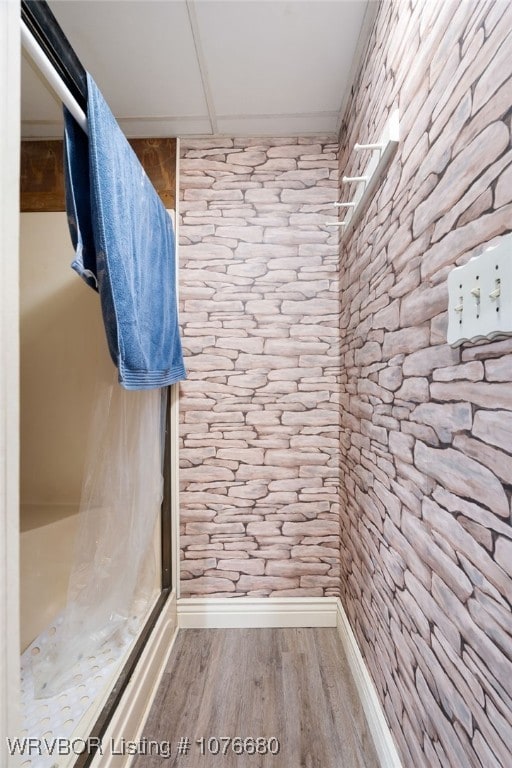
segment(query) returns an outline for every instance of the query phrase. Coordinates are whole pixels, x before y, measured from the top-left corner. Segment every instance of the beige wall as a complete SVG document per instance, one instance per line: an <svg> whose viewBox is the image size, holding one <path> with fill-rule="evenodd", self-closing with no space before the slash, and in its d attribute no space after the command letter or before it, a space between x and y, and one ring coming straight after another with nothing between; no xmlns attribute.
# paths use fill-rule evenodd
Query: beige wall
<svg viewBox="0 0 512 768"><path fill-rule="evenodd" d="M73 253L65 213L22 213L20 217L21 410L21 549L20 555L21 607L21 648L25 647L49 623L65 604L67 584L72 558L90 413L93 406L96 383L100 378L108 379L116 375L104 339L98 296L69 268Z"/></svg>
<svg viewBox="0 0 512 768"><path fill-rule="evenodd" d="M452 349L446 344L447 304L446 278L450 270L475 255L481 247L512 229L512 152L510 134L512 95L512 5L506 1L382 2L341 138L340 173L359 171L353 143L376 140L391 109L400 107L402 137L398 152L358 226L341 249L342 424L341 539L342 598L374 680L406 768L496 768L510 764L512 737L512 609L512 531L509 520L512 477L512 340Z"/></svg>
<svg viewBox="0 0 512 768"><path fill-rule="evenodd" d="M103 331L98 295L85 285L70 267L73 254L65 213L21 213L20 269L21 331L21 495L22 505L50 505L54 509L61 505L76 505L79 501L90 414L97 380L114 376L114 367L109 358Z"/></svg>

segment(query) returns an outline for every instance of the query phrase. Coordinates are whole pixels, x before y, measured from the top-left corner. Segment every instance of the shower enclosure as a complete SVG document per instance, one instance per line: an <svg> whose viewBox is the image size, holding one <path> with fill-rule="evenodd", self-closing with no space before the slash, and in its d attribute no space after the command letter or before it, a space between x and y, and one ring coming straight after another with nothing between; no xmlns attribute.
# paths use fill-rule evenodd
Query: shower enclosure
<svg viewBox="0 0 512 768"><path fill-rule="evenodd" d="M126 476L144 472L139 449L146 455L148 445L161 456L160 393L125 393L113 381L113 368L106 347L97 298L68 267L71 250L64 212L22 212L20 232L21 406L21 544L20 549L22 696L23 725L20 737L85 737L94 731L94 723L116 688L129 673L129 656L141 652L144 632L149 632L170 589L169 487L165 490L162 516L158 509L162 489L154 482L153 496L138 478L138 498L132 498L134 483ZM113 511L99 508L99 519L90 519L95 499L84 498L83 475L94 482L99 468L94 455L99 451L98 461L107 452L112 463L101 483L118 482ZM41 661L62 630L62 617L68 616L68 635L60 644L61 659L50 666L46 681ZM81 637L88 641L93 632L98 637L85 648L86 663L77 666ZM88 592L76 592L77 573L86 569ZM56 760L39 756L27 766L53 766ZM142 582L136 592L125 593L137 573ZM106 608L97 609L96 592L110 601ZM155 435L139 434L150 425ZM80 511L81 495L89 520ZM111 624L118 605L118 626ZM153 524L144 532L144 516ZM112 396L118 400L112 413ZM145 538L147 547L138 548Z"/></svg>
<svg viewBox="0 0 512 768"><path fill-rule="evenodd" d="M124 692L128 681L139 679L142 698L148 696L151 673L155 675L175 630L175 573L171 547L175 502L172 458L176 433L176 387L145 393L120 391L107 349L98 298L71 270L72 248L64 207L61 141L22 142L20 241L21 407L20 557L22 682L21 691L23 721L19 738L99 740L108 730L113 714L119 711L127 724L123 735L136 728L136 718ZM176 140L163 140L165 158L156 164L165 177L158 186L168 210L176 198ZM78 754L25 756L24 768L97 764L94 750ZM149 141L140 140L136 149L143 164L159 150ZM151 445L153 480L145 488L142 464L151 460L141 446ZM36 16L46 3L25 2L24 15L35 9ZM37 76L26 60L23 64L24 81ZM45 33L45 24L36 18L36 26ZM151 650L158 641L162 647L159 654Z"/></svg>
<svg viewBox="0 0 512 768"><path fill-rule="evenodd" d="M0 245L2 252L0 263L0 354L2 365L0 388L0 508L2 523L0 530L0 623L3 629L0 647L0 759L1 765L12 765L6 740L21 737L18 704L20 698L19 665L19 437L19 352L18 335L19 323L18 300L19 278L19 218L20 63L20 3L16 0L0 3L0 100L5 109L0 110L0 164L2 168L0 179ZM97 717L93 729L107 738L115 732L125 734L127 738L138 735L146 704L161 671L174 636L176 623L176 600L170 587L171 573L177 570L177 560L170 561L170 537L167 532L162 538L163 563L162 582L164 586L155 606L159 619L146 623L110 695L104 712ZM175 491L175 477L164 495L168 506ZM171 423L178 418L173 404L170 414ZM171 400L178 398L176 389L170 393ZM129 675L130 689L123 690ZM170 458L165 464L173 471ZM174 167L169 158L166 166ZM170 431L172 437L175 433L174 425ZM174 181L168 188L174 190Z"/></svg>

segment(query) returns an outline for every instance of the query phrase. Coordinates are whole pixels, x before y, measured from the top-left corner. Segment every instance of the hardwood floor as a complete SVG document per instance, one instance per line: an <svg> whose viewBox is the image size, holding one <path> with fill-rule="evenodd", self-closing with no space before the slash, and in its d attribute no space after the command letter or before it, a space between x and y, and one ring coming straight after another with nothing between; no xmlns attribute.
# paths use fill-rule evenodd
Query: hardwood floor
<svg viewBox="0 0 512 768"><path fill-rule="evenodd" d="M144 729L139 753L131 768L154 768L162 766L189 768L378 768L378 763L335 628L266 629L189 629L180 631L172 655ZM279 741L279 754L248 754L254 749L276 751L277 743L271 737ZM190 751L182 744L182 755L178 754L180 739L190 739ZM166 757L166 745L170 742L171 757ZM241 737L240 741L227 742L227 737ZM262 742L251 742L258 737L264 738Z"/></svg>

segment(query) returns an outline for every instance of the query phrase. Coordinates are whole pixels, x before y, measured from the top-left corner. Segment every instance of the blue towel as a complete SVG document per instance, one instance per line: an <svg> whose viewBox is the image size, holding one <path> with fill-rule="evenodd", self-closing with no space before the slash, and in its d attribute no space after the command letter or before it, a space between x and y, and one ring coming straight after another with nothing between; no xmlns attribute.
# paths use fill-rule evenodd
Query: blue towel
<svg viewBox="0 0 512 768"><path fill-rule="evenodd" d="M162 387L186 378L179 333L176 296L175 241L172 220L93 80L88 73L88 138L65 107L65 162L66 202L70 232L75 250L72 266L88 285L98 290L110 355L119 372L119 381L125 389L148 389Z"/></svg>

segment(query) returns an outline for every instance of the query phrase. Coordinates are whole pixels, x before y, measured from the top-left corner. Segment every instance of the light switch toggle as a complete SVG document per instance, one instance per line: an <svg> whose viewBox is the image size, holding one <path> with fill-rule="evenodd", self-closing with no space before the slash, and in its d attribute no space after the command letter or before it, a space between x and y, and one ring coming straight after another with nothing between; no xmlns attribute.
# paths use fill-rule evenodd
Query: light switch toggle
<svg viewBox="0 0 512 768"><path fill-rule="evenodd" d="M500 279L496 279L496 286L494 290L489 293L489 298L491 298L491 300L495 300L499 298L501 294L501 281Z"/></svg>

